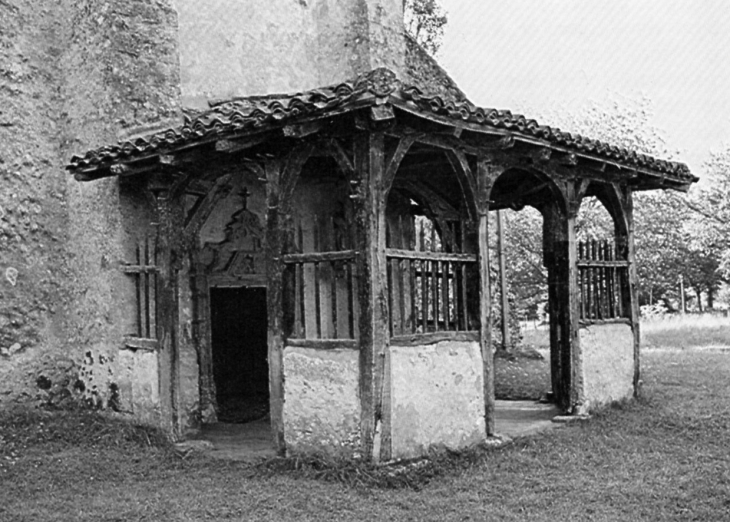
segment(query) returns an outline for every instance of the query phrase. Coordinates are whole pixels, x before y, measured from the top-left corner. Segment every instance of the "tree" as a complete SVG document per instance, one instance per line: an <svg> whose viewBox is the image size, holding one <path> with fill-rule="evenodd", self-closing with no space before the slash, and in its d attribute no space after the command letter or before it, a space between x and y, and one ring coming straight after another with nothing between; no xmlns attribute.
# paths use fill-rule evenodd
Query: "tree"
<svg viewBox="0 0 730 522"><path fill-rule="evenodd" d="M441 45L443 36L444 27L448 20L446 15L436 0L403 0L404 20L405 29L426 51L433 55L437 53Z"/></svg>
<svg viewBox="0 0 730 522"><path fill-rule="evenodd" d="M701 308L700 294L706 295L710 308L721 284L730 274L730 192L730 151L712 156L705 169L713 179L699 187L693 187L688 195L670 191L636 192L634 200L635 241L640 290L640 303L645 304L663 300L671 309L678 296L678 281L681 276L697 297L697 306ZM672 159L675 155L667 146L660 132L652 123L653 115L651 101L646 97L636 100L623 97L616 97L602 103L596 103L578 112L570 113L564 110L554 110L540 115L540 120L568 131L575 132L619 146L664 159ZM612 224L601 204L593 197L583 201L577 223L577 239L601 239L612 235ZM541 224L536 214L517 213L509 223L517 231L509 235L514 250L529 258L526 264L533 265L540 259L539 240L528 235L530 230L541 231ZM528 268L526 273L514 278L528 278L522 284L528 289L535 286L543 276ZM525 243L537 246L530 254L525 248Z"/></svg>

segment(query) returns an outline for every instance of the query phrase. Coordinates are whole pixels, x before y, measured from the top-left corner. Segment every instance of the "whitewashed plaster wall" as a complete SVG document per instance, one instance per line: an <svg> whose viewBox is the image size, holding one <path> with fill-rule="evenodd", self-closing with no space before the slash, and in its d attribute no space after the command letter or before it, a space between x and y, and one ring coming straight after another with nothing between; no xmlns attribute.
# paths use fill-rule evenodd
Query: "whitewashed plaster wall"
<svg viewBox="0 0 730 522"><path fill-rule="evenodd" d="M634 393L634 336L630 324L603 324L581 328L579 332L579 340L582 353L583 363L584 403L587 409L594 409L601 406L632 397Z"/></svg>
<svg viewBox="0 0 730 522"><path fill-rule="evenodd" d="M483 381L481 353L478 342L461 342L445 341L429 345L412 347L391 346L392 458L405 458L423 455L431 447L465 448L485 440Z"/></svg>
<svg viewBox="0 0 730 522"><path fill-rule="evenodd" d="M283 357L284 377L284 431L287 450L293 453L311 452L332 454L352 457L356 455L360 447L360 406L358 389L359 367L359 352L355 349L316 349L286 346Z"/></svg>

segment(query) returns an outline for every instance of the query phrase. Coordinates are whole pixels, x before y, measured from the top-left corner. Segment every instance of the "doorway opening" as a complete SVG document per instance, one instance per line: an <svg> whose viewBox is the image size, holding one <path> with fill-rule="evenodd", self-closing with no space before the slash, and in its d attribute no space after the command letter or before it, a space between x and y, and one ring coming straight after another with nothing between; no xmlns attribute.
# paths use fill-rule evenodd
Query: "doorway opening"
<svg viewBox="0 0 730 522"><path fill-rule="evenodd" d="M267 333L266 288L261 287L230 287L225 288L210 288L213 370L218 410L218 421L227 423L245 423L267 418L269 411L269 387Z"/></svg>

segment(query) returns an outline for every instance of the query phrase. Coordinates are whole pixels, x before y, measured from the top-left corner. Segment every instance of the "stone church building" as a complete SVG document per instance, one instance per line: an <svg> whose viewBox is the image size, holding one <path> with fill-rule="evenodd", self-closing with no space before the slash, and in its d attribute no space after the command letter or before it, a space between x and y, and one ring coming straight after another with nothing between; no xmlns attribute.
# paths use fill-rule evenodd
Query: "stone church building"
<svg viewBox="0 0 730 522"><path fill-rule="evenodd" d="M402 0L213 0L53 1L0 1L0 24L13 29L0 37L1 142L0 175L0 404L59 404L79 398L186 437L208 422L239 421L268 411L274 444L280 452L323 451L381 459L420 455L435 445L463 448L494 435L494 375L492 362L489 212L532 205L543 215L543 262L548 271L552 396L565 413L576 414L635 395L640 372L632 193L638 190L685 189L696 180L685 167L565 132L509 112L474 106L435 61L403 32ZM596 197L613 217L615 232L608 242L578 245L574 223L583 198Z"/></svg>

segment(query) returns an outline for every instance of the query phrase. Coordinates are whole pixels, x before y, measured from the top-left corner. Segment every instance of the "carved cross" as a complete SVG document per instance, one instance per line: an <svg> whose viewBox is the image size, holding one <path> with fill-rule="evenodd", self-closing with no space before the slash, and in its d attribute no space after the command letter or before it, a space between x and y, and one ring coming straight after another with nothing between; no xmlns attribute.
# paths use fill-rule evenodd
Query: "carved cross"
<svg viewBox="0 0 730 522"><path fill-rule="evenodd" d="M239 196L242 198L243 202L243 207L242 205L243 210L247 210L247 203L248 199L251 195L250 191L246 188L248 187L243 187L243 189L239 192Z"/></svg>

